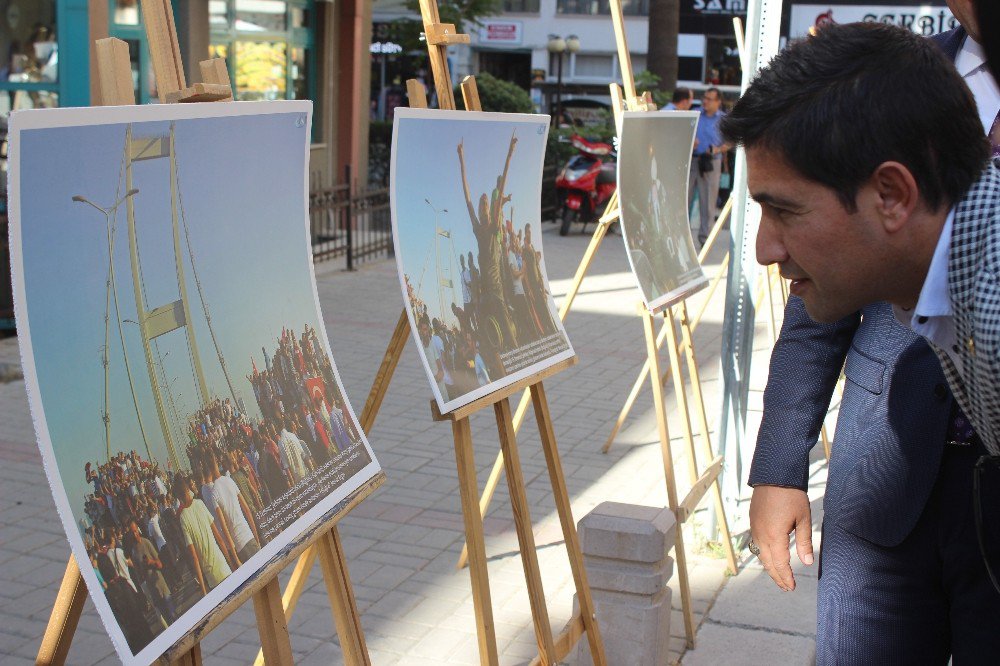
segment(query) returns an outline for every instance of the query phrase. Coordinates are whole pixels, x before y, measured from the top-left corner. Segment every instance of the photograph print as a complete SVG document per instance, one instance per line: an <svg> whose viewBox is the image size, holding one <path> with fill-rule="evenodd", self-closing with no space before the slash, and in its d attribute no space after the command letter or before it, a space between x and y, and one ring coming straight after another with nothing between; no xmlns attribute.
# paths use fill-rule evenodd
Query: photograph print
<svg viewBox="0 0 1000 666"><path fill-rule="evenodd" d="M620 201L620 221L631 267L639 285L646 307L653 312L669 306L705 287L708 281L700 265L691 235L687 201L689 169L698 117L698 112L671 111L667 112L625 112L622 124L618 164L618 189Z"/></svg>
<svg viewBox="0 0 1000 666"><path fill-rule="evenodd" d="M549 122L547 116L409 109L396 109L393 137L390 196L397 268L411 328L440 411L444 414L574 355L551 295L543 259L540 218L541 176Z"/></svg>
<svg viewBox="0 0 1000 666"><path fill-rule="evenodd" d="M344 393L323 326L312 269L308 226L307 170L312 108L308 101L63 109L17 112L11 115L11 249L18 329L31 411L49 481L76 560L121 659L128 664L149 664L164 653L248 579L380 470Z"/></svg>

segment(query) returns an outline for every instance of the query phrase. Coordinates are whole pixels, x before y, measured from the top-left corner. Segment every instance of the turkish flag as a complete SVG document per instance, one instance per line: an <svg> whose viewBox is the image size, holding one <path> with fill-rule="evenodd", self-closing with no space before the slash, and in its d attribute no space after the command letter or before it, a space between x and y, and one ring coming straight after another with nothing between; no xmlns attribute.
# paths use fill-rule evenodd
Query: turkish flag
<svg viewBox="0 0 1000 666"><path fill-rule="evenodd" d="M305 379L305 386L310 399L311 406L315 406L317 398L326 406L329 411L330 407L326 398L325 383L321 377L314 377Z"/></svg>

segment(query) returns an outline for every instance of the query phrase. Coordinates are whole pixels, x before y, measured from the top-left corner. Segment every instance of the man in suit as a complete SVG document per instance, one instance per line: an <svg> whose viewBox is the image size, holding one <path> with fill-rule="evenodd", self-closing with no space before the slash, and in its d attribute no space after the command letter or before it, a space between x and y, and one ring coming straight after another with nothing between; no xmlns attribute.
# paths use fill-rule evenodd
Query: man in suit
<svg viewBox="0 0 1000 666"><path fill-rule="evenodd" d="M782 261L784 272L801 279L794 290L808 298L791 297L772 360L758 444L751 470L751 531L765 568L783 590L795 589L788 553L788 534L795 530L800 560L812 564L811 517L806 493L809 449L814 445L841 366L848 375L826 490L817 636L817 663L946 663L950 653L958 663L983 661L1000 649L996 620L1000 613L1000 595L993 590L979 552L972 510L972 468L984 450L952 399L934 352L917 334L900 324L887 302L871 304L832 323L814 323L807 314L808 300L826 320L835 319L823 306L827 292L812 293L807 274L787 256L758 255L764 260ZM761 89L748 91L749 115L762 124L761 93L798 112L776 117L782 136L755 134L739 104L729 137L748 145L751 192L763 200L762 238L768 243L771 224L784 230L815 231L821 201L804 196L802 189L769 190L776 163L813 187L821 182L836 219L854 208L839 236L848 235L872 214L872 190L863 185L885 159L917 136L912 123L935 122L934 114L921 120L922 111L940 102L943 115L959 118L958 129L926 149L941 152L966 140L972 148L955 157L964 176L926 191L945 212L982 173L982 129L970 121L970 102L953 72L936 67L945 90L922 79L920 59L903 59L903 80L916 84L907 98L894 98L894 85L872 84L880 77L896 75L893 50L914 39L897 36L870 65L884 70L866 71L865 63L845 63L841 56L857 47L881 50L878 33L851 28L814 48L794 47L761 76ZM840 110L824 91L837 95L840 102L867 109L876 97L889 99L897 113L874 113L856 131L850 122L824 120ZM824 119L818 155L795 155L803 115L809 131L809 115L832 110ZM941 37L942 48L955 60L969 40L961 29ZM846 279L862 277L836 243L822 247L844 265ZM885 123L896 146L883 155L885 141L866 142L866 132L881 132ZM788 79L788 67L805 65L812 80L803 88ZM874 146L875 154L846 156L845 138L863 153ZM921 183L935 179L933 169L915 169ZM906 262L886 265L885 273L906 272ZM890 275L871 287L880 287L906 275ZM839 266L814 266L821 273L840 272ZM903 159L920 161L927 156L904 152ZM837 169L853 169L862 168L847 179ZM815 140L800 144L815 151ZM845 81L852 91L840 96Z"/></svg>

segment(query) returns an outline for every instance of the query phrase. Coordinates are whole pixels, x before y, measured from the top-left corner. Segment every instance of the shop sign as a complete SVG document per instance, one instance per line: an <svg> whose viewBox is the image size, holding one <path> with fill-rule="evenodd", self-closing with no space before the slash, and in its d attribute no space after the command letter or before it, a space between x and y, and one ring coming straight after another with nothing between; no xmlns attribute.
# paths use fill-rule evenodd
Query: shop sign
<svg viewBox="0 0 1000 666"><path fill-rule="evenodd" d="M479 43L501 45L521 45L523 38L523 24L519 21L485 21L479 29Z"/></svg>
<svg viewBox="0 0 1000 666"><path fill-rule="evenodd" d="M686 0L682 9L682 13L693 13L699 15L727 15L734 16L747 14L747 0Z"/></svg>
<svg viewBox="0 0 1000 666"><path fill-rule="evenodd" d="M375 54L383 54L392 55L402 53L403 49L401 45L391 42L377 42L370 44L370 53Z"/></svg>
<svg viewBox="0 0 1000 666"><path fill-rule="evenodd" d="M950 30L958 26L958 22L947 8L924 5L905 6L839 5L792 5L789 27L789 37L794 38L806 36L812 28L820 29L825 25L836 23L867 22L876 22L899 26L910 30L918 35L929 36Z"/></svg>

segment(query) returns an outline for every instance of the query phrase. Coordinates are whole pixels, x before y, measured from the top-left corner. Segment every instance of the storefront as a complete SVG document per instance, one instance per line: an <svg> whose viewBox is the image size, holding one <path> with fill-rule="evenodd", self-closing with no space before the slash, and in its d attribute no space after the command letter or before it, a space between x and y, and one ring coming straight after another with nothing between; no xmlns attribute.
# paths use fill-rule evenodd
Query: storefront
<svg viewBox="0 0 1000 666"><path fill-rule="evenodd" d="M474 58L478 61L474 63L475 71L488 73L499 79L511 82L525 89L531 86L531 68L532 58L531 49L524 46L524 21L513 19L495 20L484 21L477 29L477 42Z"/></svg>
<svg viewBox="0 0 1000 666"><path fill-rule="evenodd" d="M818 4L814 2L795 2L788 13L788 27L784 34L793 39L805 36L812 28L821 28L824 24L858 22L879 22L903 27L923 36L928 36L950 30L958 26L957 22L943 0L936 0L919 4L903 4L899 3L875 5L854 0L841 0L835 4Z"/></svg>
<svg viewBox="0 0 1000 666"><path fill-rule="evenodd" d="M5 210L7 171L7 119L11 110L89 104L88 45L87 0L0 0L0 51L4 55L0 67L0 206Z"/></svg>
<svg viewBox="0 0 1000 666"><path fill-rule="evenodd" d="M311 187L315 189L342 182L346 167L363 183L367 172L368 101L363 91L368 90L371 2L360 0L171 0L182 58L189 83L200 80L197 63L209 56L225 56L237 100L313 99L314 103L313 141L309 164ZM128 43L137 104L158 102L139 0L0 0L0 148L0 230L6 242L7 122L11 110L90 105L99 101L92 48L94 40L111 36ZM0 288L0 329L7 323L9 295ZM0 273L7 274L3 261L4 244L0 243Z"/></svg>
<svg viewBox="0 0 1000 666"><path fill-rule="evenodd" d="M421 43L415 49L414 40L417 23L407 24L414 34L409 34L404 26L393 20L374 20L371 41L368 49L371 69L369 105L371 121L392 122L394 108L407 105L405 83L408 79L417 79L427 84L430 80L428 76L429 64L426 47Z"/></svg>
<svg viewBox="0 0 1000 666"><path fill-rule="evenodd" d="M679 42L678 80L688 82L697 82L714 85L726 85L737 86L741 84L742 73L733 26L733 19L739 17L745 24L747 7L747 0L681 0L679 30L681 34Z"/></svg>
<svg viewBox="0 0 1000 666"><path fill-rule="evenodd" d="M367 50L358 47L358 39L369 42L370 4L360 0L345 0L335 3L318 0L171 0L183 58L190 81L199 80L196 63L208 56L225 57L238 100L312 99L316 105L310 170L317 186L333 182L349 163L356 175L363 172L366 161L364 142L356 137L367 135L367 100L355 92L368 87ZM10 111L29 108L88 105L97 99L90 51L93 40L109 36L123 39L129 46L137 104L157 102L156 86L148 51L139 0L0 0L0 46L4 55L0 75L0 194L6 189L6 123Z"/></svg>

